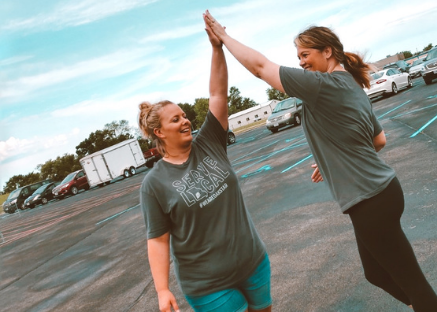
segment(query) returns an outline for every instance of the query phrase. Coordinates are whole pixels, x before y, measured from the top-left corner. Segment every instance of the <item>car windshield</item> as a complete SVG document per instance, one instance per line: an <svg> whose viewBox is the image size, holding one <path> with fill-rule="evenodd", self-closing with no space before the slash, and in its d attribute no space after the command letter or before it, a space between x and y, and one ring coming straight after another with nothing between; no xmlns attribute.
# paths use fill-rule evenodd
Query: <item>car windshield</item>
<svg viewBox="0 0 437 312"><path fill-rule="evenodd" d="M18 189L17 189L11 192L7 199L8 200L12 200L18 197L20 193L21 189L22 188Z"/></svg>
<svg viewBox="0 0 437 312"><path fill-rule="evenodd" d="M415 66L421 64L423 61L423 59L418 59L414 61L411 66Z"/></svg>
<svg viewBox="0 0 437 312"><path fill-rule="evenodd" d="M381 78L384 74L384 72L379 72L371 74L371 78L375 80Z"/></svg>
<svg viewBox="0 0 437 312"><path fill-rule="evenodd" d="M61 183L62 184L64 184L71 181L75 176L76 173L74 172L75 173L71 173L65 177Z"/></svg>
<svg viewBox="0 0 437 312"><path fill-rule="evenodd" d="M432 59L437 58L437 49L432 49L434 50L430 50L426 57L426 60L428 60Z"/></svg>
<svg viewBox="0 0 437 312"><path fill-rule="evenodd" d="M43 185L36 190L33 194L40 194L44 192L50 185L51 184L47 184Z"/></svg>
<svg viewBox="0 0 437 312"><path fill-rule="evenodd" d="M291 98L290 100L285 100L278 103L273 110L273 113L279 112L280 111L289 109L293 107L294 107L294 102Z"/></svg>

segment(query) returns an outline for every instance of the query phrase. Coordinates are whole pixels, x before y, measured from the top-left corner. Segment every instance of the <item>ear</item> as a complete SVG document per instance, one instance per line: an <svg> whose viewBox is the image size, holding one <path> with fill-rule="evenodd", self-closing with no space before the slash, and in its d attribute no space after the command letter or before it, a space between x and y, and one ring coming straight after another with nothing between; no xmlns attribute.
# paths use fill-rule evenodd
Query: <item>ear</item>
<svg viewBox="0 0 437 312"><path fill-rule="evenodd" d="M162 133L160 128L154 128L153 131L156 136L161 139L165 138L165 135Z"/></svg>
<svg viewBox="0 0 437 312"><path fill-rule="evenodd" d="M332 56L332 47L328 46L327 45L323 51L323 53L327 60L328 59Z"/></svg>

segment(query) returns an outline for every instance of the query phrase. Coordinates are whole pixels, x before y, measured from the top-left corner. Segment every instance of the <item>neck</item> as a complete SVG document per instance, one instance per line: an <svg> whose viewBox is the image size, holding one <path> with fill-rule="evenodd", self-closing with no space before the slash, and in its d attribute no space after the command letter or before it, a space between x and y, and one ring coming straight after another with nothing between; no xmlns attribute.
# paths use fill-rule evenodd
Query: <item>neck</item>
<svg viewBox="0 0 437 312"><path fill-rule="evenodd" d="M328 66L328 70L327 71L328 73L332 73L334 71L346 71L342 65L340 63L336 62L334 64L334 62Z"/></svg>
<svg viewBox="0 0 437 312"><path fill-rule="evenodd" d="M191 143L188 147L184 148L173 148L169 147L166 149L166 153L163 159L168 162L174 164L181 164L187 161L189 157L191 150Z"/></svg>

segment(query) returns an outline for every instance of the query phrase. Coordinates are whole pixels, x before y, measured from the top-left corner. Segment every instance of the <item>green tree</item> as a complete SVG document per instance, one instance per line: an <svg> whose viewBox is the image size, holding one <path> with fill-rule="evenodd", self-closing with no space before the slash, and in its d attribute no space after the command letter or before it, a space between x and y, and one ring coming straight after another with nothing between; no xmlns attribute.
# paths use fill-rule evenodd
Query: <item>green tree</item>
<svg viewBox="0 0 437 312"><path fill-rule="evenodd" d="M115 136L117 136L129 134L132 132L132 128L129 125L128 121L126 120L122 120L118 121L112 121L111 123L105 124L104 129L104 130L108 129L106 130L114 131L115 132Z"/></svg>
<svg viewBox="0 0 437 312"><path fill-rule="evenodd" d="M194 106L188 103L180 103L178 104L185 113L187 117L190 121L193 129L198 129L198 126L196 118L197 116Z"/></svg>
<svg viewBox="0 0 437 312"><path fill-rule="evenodd" d="M228 102L228 114L231 115L257 105L257 103L253 100L249 98L243 98L240 93L239 89L233 86L234 87L231 87L229 91Z"/></svg>
<svg viewBox="0 0 437 312"><path fill-rule="evenodd" d="M407 59L413 56L413 54L409 51L405 51L401 52L404 56L405 59Z"/></svg>
<svg viewBox="0 0 437 312"><path fill-rule="evenodd" d="M280 91L272 87L270 89L269 87L266 91L268 98L268 100L277 100L281 101L290 97L287 94Z"/></svg>
<svg viewBox="0 0 437 312"><path fill-rule="evenodd" d="M61 157L59 156L54 160L49 160L43 164L37 165L37 170L39 170L41 175L43 179L51 179L55 181L60 181L64 178L70 173L78 170L82 168L80 164L78 156L73 154L65 154Z"/></svg>
<svg viewBox="0 0 437 312"><path fill-rule="evenodd" d="M32 172L26 175L17 175L12 177L7 181L3 190L5 193L9 193L16 189L24 186L30 184L31 184L39 181L43 179L39 173Z"/></svg>
<svg viewBox="0 0 437 312"><path fill-rule="evenodd" d="M196 126L197 124L199 128L204 123L209 107L209 99L207 98L197 98L196 100L195 98L194 108L196 115Z"/></svg>
<svg viewBox="0 0 437 312"><path fill-rule="evenodd" d="M103 129L105 130L98 130L90 134L89 137L76 146L76 153L79 159L85 156L101 150L123 141L129 139L133 138L133 135L129 133L124 133L117 136L114 130Z"/></svg>
<svg viewBox="0 0 437 312"><path fill-rule="evenodd" d="M423 52L430 51L428 50L432 49L433 46L432 43L429 43L425 48L424 46Z"/></svg>

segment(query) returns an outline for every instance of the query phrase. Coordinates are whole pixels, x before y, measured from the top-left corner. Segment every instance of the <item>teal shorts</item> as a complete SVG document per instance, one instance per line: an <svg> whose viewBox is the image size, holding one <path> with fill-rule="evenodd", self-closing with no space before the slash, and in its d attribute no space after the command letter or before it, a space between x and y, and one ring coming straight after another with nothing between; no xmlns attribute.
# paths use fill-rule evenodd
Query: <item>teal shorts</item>
<svg viewBox="0 0 437 312"><path fill-rule="evenodd" d="M240 283L234 288L227 289L210 294L199 296L185 296L188 302L194 310L196 312L243 312L249 308L255 310L261 310L271 306L272 302L270 291L270 278L271 274L270 267L270 263L267 253L263 260L248 279Z"/></svg>

